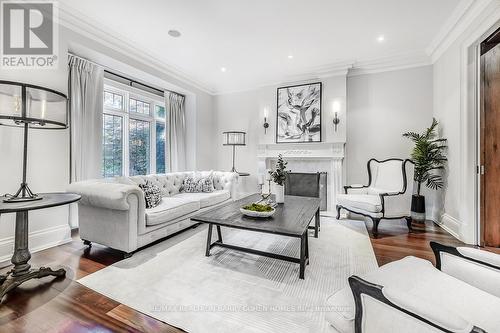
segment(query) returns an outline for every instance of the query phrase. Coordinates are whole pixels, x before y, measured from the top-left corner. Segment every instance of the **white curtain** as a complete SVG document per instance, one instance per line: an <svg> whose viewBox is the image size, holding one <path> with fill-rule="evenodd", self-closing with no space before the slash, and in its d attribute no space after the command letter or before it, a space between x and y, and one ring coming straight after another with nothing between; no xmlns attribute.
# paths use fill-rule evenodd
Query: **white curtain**
<svg viewBox="0 0 500 333"><path fill-rule="evenodd" d="M169 161L169 172L184 171L186 170L186 127L185 104L185 97L176 93L165 91L165 104L168 110L169 143L169 156L167 157Z"/></svg>
<svg viewBox="0 0 500 333"><path fill-rule="evenodd" d="M70 112L71 152L71 182L101 177L102 155L102 127L103 99L103 84L104 72L103 68L87 61L70 55L69 60L69 94Z"/></svg>

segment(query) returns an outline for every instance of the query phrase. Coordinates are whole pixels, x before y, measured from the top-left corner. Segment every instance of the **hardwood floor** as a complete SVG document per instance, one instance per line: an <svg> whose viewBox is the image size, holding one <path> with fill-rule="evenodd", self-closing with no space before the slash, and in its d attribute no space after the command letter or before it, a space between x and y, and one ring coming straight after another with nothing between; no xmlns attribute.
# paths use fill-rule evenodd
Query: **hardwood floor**
<svg viewBox="0 0 500 333"><path fill-rule="evenodd" d="M79 278L99 270L122 259L121 253L95 244L88 250L75 233L71 243L39 252L32 255L31 265L36 266L65 267L67 271L67 278L56 280L48 278L30 281L5 297L0 307L0 332L100 332L180 332L182 331L136 311L87 288L76 282ZM379 237L375 240L371 235L371 240L379 265L384 264L411 255L435 261L428 242L432 240L451 245L460 245L461 243L432 222L427 222L424 230L418 231L408 234L405 222L391 221L382 221L379 228ZM370 231L372 226L367 221L367 226ZM9 267L0 270L3 274Z"/></svg>

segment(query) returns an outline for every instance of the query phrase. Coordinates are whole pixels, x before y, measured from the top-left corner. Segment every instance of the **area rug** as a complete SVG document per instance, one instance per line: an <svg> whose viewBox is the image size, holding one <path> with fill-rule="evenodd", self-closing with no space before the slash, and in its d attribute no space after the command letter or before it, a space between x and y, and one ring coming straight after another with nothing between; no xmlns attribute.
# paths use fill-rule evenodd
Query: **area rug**
<svg viewBox="0 0 500 333"><path fill-rule="evenodd" d="M150 316L191 333L214 332L227 333L231 332L246 333L269 332L304 333L335 332L325 320L325 300L329 295L346 286L348 277L354 274L364 274L378 267L367 231L363 221L349 220L338 221L328 217L322 217L319 238L309 237L310 264L306 267L304 280L299 279L299 265L278 260L216 247L212 249L212 256L204 257L207 227L202 226L140 251L132 257L82 278L78 282L104 295ZM299 257L299 240L286 237L222 228L224 242L273 252L289 256Z"/></svg>

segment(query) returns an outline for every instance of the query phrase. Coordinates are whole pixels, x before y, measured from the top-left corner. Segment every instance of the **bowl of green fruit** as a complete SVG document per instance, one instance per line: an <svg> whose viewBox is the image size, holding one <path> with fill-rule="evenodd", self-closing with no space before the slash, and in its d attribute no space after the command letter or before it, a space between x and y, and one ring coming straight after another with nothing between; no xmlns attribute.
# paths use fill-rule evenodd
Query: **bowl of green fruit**
<svg viewBox="0 0 500 333"><path fill-rule="evenodd" d="M240 208L240 212L246 216L253 217L262 218L266 218L272 216L275 212L275 208L274 208L267 204L251 203L253 204L246 205Z"/></svg>

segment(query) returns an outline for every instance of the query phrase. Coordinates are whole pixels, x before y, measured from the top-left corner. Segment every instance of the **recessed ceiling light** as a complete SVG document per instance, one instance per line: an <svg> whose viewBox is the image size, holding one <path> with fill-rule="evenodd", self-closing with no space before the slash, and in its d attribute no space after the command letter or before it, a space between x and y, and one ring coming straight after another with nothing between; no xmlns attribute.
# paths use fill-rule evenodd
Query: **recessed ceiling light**
<svg viewBox="0 0 500 333"><path fill-rule="evenodd" d="M385 36L383 35L381 35L377 37L377 41L380 42L384 42L385 40Z"/></svg>
<svg viewBox="0 0 500 333"><path fill-rule="evenodd" d="M181 33L177 30L170 30L168 31L168 35L170 35L172 37L176 38L181 36Z"/></svg>
<svg viewBox="0 0 500 333"><path fill-rule="evenodd" d="M228 70L224 67L222 67L220 68L221 72L225 72Z"/></svg>
<svg viewBox="0 0 500 333"><path fill-rule="evenodd" d="M291 55L288 55L288 59L293 59L293 55L289 54Z"/></svg>

